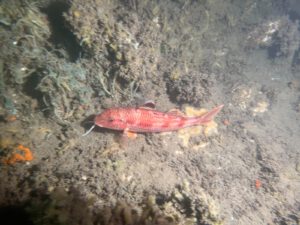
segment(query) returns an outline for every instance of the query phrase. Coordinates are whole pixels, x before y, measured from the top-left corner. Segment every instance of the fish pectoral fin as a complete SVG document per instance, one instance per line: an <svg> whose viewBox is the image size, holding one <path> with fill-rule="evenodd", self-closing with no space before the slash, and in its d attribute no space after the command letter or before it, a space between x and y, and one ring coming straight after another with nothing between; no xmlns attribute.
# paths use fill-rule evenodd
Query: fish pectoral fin
<svg viewBox="0 0 300 225"><path fill-rule="evenodd" d="M127 129L125 129L123 133L123 135L131 139L135 139L137 137L137 133L130 131Z"/></svg>
<svg viewBox="0 0 300 225"><path fill-rule="evenodd" d="M182 116L182 117L186 116L183 112L178 109L172 109L168 111L167 114L178 116Z"/></svg>

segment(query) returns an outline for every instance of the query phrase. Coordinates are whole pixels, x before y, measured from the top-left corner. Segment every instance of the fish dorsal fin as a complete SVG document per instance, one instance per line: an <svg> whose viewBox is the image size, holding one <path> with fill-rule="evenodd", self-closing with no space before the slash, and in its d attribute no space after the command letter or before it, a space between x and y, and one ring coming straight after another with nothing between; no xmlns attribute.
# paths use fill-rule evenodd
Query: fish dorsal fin
<svg viewBox="0 0 300 225"><path fill-rule="evenodd" d="M174 116L178 116L185 117L186 115L178 109L172 109L168 111L167 114L174 115Z"/></svg>
<svg viewBox="0 0 300 225"><path fill-rule="evenodd" d="M137 108L141 108L150 110L154 110L155 109L155 105L154 101L148 100L150 101L147 101L142 105Z"/></svg>

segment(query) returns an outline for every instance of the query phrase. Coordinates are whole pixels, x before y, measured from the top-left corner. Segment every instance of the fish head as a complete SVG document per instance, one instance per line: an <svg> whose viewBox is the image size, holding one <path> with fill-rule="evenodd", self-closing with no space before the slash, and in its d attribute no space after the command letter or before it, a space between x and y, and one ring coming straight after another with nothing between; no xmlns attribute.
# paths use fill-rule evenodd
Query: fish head
<svg viewBox="0 0 300 225"><path fill-rule="evenodd" d="M109 110L106 110L100 114L96 116L94 121L95 125L100 127L112 129L117 130L122 130L126 129L127 125L125 120L122 118L121 118L119 113L118 110L111 109L107 109Z"/></svg>

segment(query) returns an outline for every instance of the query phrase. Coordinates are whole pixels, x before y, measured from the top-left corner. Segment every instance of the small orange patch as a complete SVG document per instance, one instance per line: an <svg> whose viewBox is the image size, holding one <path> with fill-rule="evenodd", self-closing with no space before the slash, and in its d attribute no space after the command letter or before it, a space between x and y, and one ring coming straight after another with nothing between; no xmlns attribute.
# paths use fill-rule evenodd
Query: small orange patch
<svg viewBox="0 0 300 225"><path fill-rule="evenodd" d="M137 136L137 134L133 132L127 131L126 133L127 137L131 139L135 139Z"/></svg>
<svg viewBox="0 0 300 225"><path fill-rule="evenodd" d="M223 122L223 123L225 126L229 126L230 125L230 121L227 119L226 118Z"/></svg>
<svg viewBox="0 0 300 225"><path fill-rule="evenodd" d="M4 163L9 165L14 164L17 162L22 161L29 161L33 160L33 156L31 150L29 148L25 147L22 145L18 145L15 149L15 150L22 151L24 154L15 153L6 159L3 160Z"/></svg>
<svg viewBox="0 0 300 225"><path fill-rule="evenodd" d="M16 115L12 115L14 114L10 115L9 115L5 117L5 120L8 122L13 122L17 120L17 119Z"/></svg>
<svg viewBox="0 0 300 225"><path fill-rule="evenodd" d="M260 180L256 179L255 182L255 187L258 191L259 188L261 188L262 184Z"/></svg>

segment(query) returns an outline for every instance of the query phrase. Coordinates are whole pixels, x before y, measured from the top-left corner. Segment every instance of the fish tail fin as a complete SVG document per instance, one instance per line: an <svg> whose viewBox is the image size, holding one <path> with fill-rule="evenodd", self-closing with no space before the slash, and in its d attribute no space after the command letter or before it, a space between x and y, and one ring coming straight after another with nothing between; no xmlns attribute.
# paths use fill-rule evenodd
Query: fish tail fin
<svg viewBox="0 0 300 225"><path fill-rule="evenodd" d="M219 105L221 106L218 106L214 108L210 111L199 117L199 124L205 124L213 120L216 115L220 112L224 105Z"/></svg>

